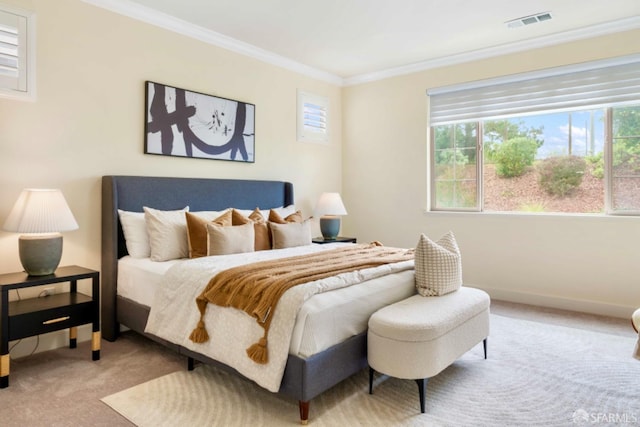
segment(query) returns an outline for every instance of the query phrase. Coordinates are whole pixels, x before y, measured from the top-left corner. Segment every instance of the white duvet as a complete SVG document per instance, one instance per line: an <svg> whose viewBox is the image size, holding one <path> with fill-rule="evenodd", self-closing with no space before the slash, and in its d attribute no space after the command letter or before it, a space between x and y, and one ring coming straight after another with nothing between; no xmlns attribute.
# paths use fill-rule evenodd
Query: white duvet
<svg viewBox="0 0 640 427"><path fill-rule="evenodd" d="M332 249L335 245L310 245L301 247L224 256L199 258L183 262L170 268L164 276L155 295L145 331L171 342L198 352L232 367L261 386L273 392L278 392L288 355L289 346L296 316L304 301L316 294L361 283L388 274L413 269L413 260L344 274L294 287L285 293L278 304L269 333L269 363L262 365L254 362L246 355L246 349L260 339L265 331L253 319L242 311L232 308L224 308L208 303L205 320L210 339L202 344L193 343L188 337L200 318L195 301L213 275L222 270L252 262L317 252Z"/></svg>

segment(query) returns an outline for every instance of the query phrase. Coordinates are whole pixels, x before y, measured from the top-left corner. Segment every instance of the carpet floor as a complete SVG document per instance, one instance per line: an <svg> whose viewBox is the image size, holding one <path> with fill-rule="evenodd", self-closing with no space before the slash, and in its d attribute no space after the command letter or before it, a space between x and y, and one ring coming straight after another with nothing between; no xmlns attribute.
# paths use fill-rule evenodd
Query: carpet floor
<svg viewBox="0 0 640 427"><path fill-rule="evenodd" d="M452 365L427 383L426 414L420 414L417 385L412 381L377 377L373 395L368 395L368 371L363 371L311 401L310 424L316 426L358 425L363 426L525 426L618 425L640 424L640 362L630 357L635 343L633 338L506 317L492 314L487 361L483 359L481 344L475 347ZM101 400L137 426L243 426L247 425L278 426L299 424L297 403L280 397L258 387L248 381L209 366L200 365L192 372L181 370L135 386L106 397Z"/></svg>
<svg viewBox="0 0 640 427"><path fill-rule="evenodd" d="M87 426L132 427L132 422L102 402L102 398L174 372L187 373L185 358L133 332L125 332L114 342L102 341L101 360L91 361L90 341L79 342L77 349L62 348L36 353L27 357L12 359L10 387L0 390L0 426L5 427L64 427ZM502 316L531 321L540 325L569 327L571 332L582 330L601 333L596 336L596 354L591 357L599 361L598 352L609 353L609 338L626 338L615 346L620 360L636 362L623 376L639 378L633 369L640 363L627 356L634 348L627 348L627 343L637 338L631 327L629 320L502 301L492 299L491 312ZM366 372L344 384L313 400L311 404L311 425L324 421L322 415L323 401L327 399L364 399L378 408L387 406L386 397L394 386L406 388L404 399L411 408L410 417L416 417L418 410L417 386L411 381L389 380L376 386L374 395L370 396L360 387L354 393L349 392L351 381L366 381ZM600 414L596 412L603 406L571 405L562 412L573 416L576 406L585 410L576 415L596 416L582 425L640 425L640 421L624 420L625 412ZM481 360L480 346L465 356L449 370L457 372L474 359L485 368L478 372L490 374L488 366L496 362L498 355L498 323L493 325L489 345L489 360ZM429 382L427 393L427 416L434 416L445 407L435 401L434 391L439 380L437 376ZM535 348L532 353L512 362L517 366L524 366L530 361L549 338L544 336L532 343ZM297 403L285 400L286 410L281 411L286 417L285 425L297 424ZM357 418L361 426L375 423L371 416L359 414L349 418L348 426ZM36 348L37 337L23 339L18 345L30 349ZM551 382L548 390L552 400L560 397ZM244 405L241 413L233 412L225 423L233 424L233 417L244 416ZM577 351L569 340L560 352ZM496 375L506 382L511 370ZM463 402L455 414L465 411L468 402ZM605 379L607 371L595 373L596 378ZM557 420L550 425L577 425ZM520 408L514 405L507 413L519 412ZM258 388L243 381L240 386ZM519 425L529 425L536 420L531 419ZM617 400L617 394L613 393L608 399ZM604 422L602 417L610 415L611 419ZM640 392L640 386L636 385L635 393ZM488 399L492 391L488 390L485 394ZM461 382L462 389L470 385ZM518 340L519 332L511 338ZM410 422L399 420L400 425ZM211 419L205 425L213 425ZM539 381L533 376L531 382Z"/></svg>

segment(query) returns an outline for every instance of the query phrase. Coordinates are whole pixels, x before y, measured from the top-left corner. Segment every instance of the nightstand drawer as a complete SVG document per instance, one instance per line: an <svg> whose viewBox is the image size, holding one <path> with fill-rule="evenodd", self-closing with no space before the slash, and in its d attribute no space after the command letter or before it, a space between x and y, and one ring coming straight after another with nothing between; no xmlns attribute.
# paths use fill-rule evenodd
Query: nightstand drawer
<svg viewBox="0 0 640 427"><path fill-rule="evenodd" d="M96 304L89 297L79 294L74 294L74 303L69 305L70 294L61 294L48 297L19 301L10 303L9 332L9 340L14 340L31 336L55 331L85 324L92 323Z"/></svg>

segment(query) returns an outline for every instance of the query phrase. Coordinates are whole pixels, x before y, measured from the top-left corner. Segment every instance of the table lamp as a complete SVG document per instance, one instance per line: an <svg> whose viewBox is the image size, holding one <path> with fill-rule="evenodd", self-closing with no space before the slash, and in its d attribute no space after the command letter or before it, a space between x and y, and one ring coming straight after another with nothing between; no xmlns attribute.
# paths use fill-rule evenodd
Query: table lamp
<svg viewBox="0 0 640 427"><path fill-rule="evenodd" d="M4 231L23 233L19 239L19 252L20 260L25 271L31 276L39 276L52 274L56 269L60 261L62 253L63 238L60 232L78 229L78 225L61 191L57 189L26 189L23 190L6 220L3 227Z"/></svg>
<svg viewBox="0 0 640 427"><path fill-rule="evenodd" d="M348 215L339 193L333 192L325 192L320 197L317 204L315 212L320 218L320 227L322 235L325 240L335 240L339 233L341 221L340 215Z"/></svg>

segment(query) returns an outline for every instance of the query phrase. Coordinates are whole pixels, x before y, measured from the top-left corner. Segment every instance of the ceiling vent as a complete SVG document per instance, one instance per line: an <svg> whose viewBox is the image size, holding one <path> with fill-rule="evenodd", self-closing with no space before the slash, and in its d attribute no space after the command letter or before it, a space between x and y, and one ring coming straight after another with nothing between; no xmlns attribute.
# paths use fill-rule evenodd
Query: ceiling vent
<svg viewBox="0 0 640 427"><path fill-rule="evenodd" d="M535 14L519 18L505 22L505 25L509 28L516 28L541 22L551 20L552 18L551 12L543 12Z"/></svg>

